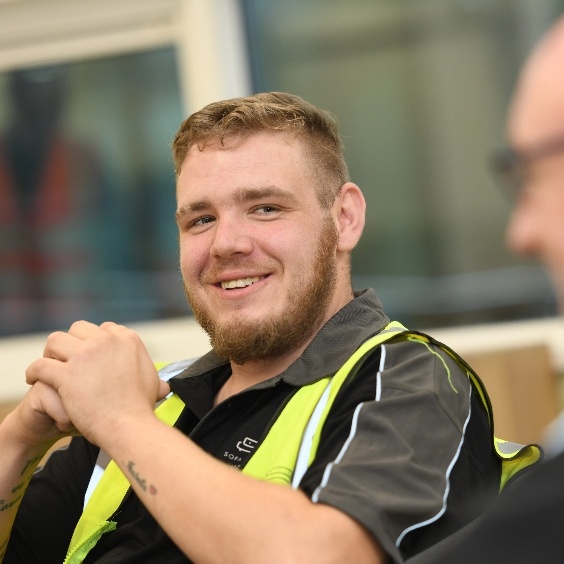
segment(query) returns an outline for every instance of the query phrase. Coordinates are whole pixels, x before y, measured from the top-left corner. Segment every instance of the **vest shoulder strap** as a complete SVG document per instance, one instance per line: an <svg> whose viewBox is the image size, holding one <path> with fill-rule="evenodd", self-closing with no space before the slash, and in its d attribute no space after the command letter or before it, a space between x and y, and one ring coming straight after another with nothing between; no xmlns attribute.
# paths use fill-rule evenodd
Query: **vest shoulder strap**
<svg viewBox="0 0 564 564"><path fill-rule="evenodd" d="M110 460L84 509L82 514L75 528L64 564L78 564L82 562L88 553L96 544L102 535L115 529L116 523L109 520L124 499L130 486L128 480L115 462ZM166 423L172 425L179 418L185 403L175 394L171 394L155 411L156 416Z"/></svg>
<svg viewBox="0 0 564 564"><path fill-rule="evenodd" d="M264 479L283 484L291 484L296 487L313 460L316 453L322 428L338 392L353 368L367 353L396 334L407 330L399 322L391 322L384 330L370 338L359 347L334 376L324 378L299 389L288 402L253 455L243 469L243 473L259 479Z"/></svg>

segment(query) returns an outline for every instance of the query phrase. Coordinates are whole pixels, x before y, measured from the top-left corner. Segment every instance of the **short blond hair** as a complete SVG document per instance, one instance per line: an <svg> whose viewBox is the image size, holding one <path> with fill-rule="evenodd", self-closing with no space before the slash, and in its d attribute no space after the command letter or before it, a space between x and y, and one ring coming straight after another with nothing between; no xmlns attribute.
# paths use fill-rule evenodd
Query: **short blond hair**
<svg viewBox="0 0 564 564"><path fill-rule="evenodd" d="M344 148L338 132L337 122L332 114L313 105L296 95L280 92L269 92L211 103L187 118L181 125L173 141L172 148L175 171L177 178L189 151L195 145L202 151L207 145L218 143L227 149L235 147L244 142L251 135L262 132L283 132L291 134L303 142L307 155L313 166L313 172L317 179L319 200L324 207L330 207L341 186L350 179L344 156ZM237 140L234 144L225 145L227 138Z"/></svg>

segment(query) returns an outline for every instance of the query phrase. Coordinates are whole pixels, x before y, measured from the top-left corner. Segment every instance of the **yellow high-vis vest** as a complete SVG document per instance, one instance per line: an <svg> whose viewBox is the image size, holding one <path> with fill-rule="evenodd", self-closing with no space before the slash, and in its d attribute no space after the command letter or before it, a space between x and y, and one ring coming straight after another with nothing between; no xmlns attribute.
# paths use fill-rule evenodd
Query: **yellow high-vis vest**
<svg viewBox="0 0 564 564"><path fill-rule="evenodd" d="M498 439L493 435L493 422L491 404L482 382L466 362L447 346L422 333L409 331L398 322L391 322L379 333L362 344L333 377L329 376L298 389L281 412L264 439L242 470L244 474L260 479L297 488L303 476L315 458L322 430L328 414L339 391L354 367L371 351L386 341L414 340L438 346L456 360L476 388L486 409L492 430L494 448L502 463L501 490L513 476L526 467L541 459L541 451L537 445L522 445ZM64 564L76 564L81 563L103 534L116 529L116 523L110 520L129 491L130 483L114 461L110 461L86 505L73 534ZM154 411L157 417L171 426L175 424L185 405L176 394L172 394Z"/></svg>

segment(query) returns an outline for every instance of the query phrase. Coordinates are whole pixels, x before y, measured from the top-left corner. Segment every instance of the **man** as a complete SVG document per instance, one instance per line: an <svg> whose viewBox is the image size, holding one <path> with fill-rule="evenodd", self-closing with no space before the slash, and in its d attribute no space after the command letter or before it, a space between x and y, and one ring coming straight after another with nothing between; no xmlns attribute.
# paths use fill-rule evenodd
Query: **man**
<svg viewBox="0 0 564 564"><path fill-rule="evenodd" d="M29 393L0 428L1 522L7 562L60 562L69 549L69 562L144 562L398 562L441 539L483 510L498 491L501 467L493 452L487 414L476 390L454 359L432 343L411 336L370 348L372 341L393 332L373 290L352 293L349 258L364 229L365 203L360 189L350 181L333 117L297 97L277 92L210 104L184 121L174 141L181 267L187 298L198 321L208 333L214 349L168 382L175 395L164 402L158 418L152 408L170 389L160 381L140 339L128 329L107 322L99 327L83 321L49 337L43 357L28 368ZM22 495L37 462L56 438L79 432L68 450L54 454ZM84 499L100 449L113 459L83 512ZM112 473L119 467L127 479Z"/></svg>
<svg viewBox="0 0 564 564"><path fill-rule="evenodd" d="M557 292L560 309L564 314L564 17L561 17L539 43L527 61L520 76L508 116L508 135L512 149L500 155L497 166L508 188L512 189L515 202L507 230L508 245L517 253L538 257L548 268ZM473 564L477 562L518 563L540 562L548 564L564 562L564 540L561 527L564 504L564 454L559 454L516 483L513 489L502 495L493 509L454 537L413 559L414 563L442 563Z"/></svg>

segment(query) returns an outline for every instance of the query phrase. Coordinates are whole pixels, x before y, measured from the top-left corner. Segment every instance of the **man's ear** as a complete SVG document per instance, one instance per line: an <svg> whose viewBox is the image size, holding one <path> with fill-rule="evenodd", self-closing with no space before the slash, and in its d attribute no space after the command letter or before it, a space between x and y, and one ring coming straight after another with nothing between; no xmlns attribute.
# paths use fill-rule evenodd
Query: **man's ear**
<svg viewBox="0 0 564 564"><path fill-rule="evenodd" d="M366 205L364 197L359 187L355 184L351 182L347 182L341 188L335 200L332 210L339 236L337 250L345 252L349 252L355 247L359 240L363 231L365 223L365 215Z"/></svg>

